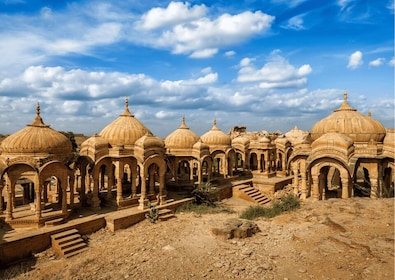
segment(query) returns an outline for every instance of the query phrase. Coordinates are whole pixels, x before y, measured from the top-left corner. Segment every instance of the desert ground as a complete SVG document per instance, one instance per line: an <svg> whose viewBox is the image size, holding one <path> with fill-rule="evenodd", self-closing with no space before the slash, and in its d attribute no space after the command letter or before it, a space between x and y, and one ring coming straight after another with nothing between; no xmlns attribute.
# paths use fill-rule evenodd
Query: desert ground
<svg viewBox="0 0 395 280"><path fill-rule="evenodd" d="M261 231L250 237L243 239L226 239L212 234L212 229L219 226L232 218L238 218L241 212L252 204L234 198L221 201L221 207L233 210L212 214L177 213L175 218L154 223L145 220L129 228L113 232L103 229L87 236L89 243L89 250L69 259L61 259L50 249L36 254L34 258L0 271L0 279L241 279L381 279L394 279L394 199L371 199L367 198L331 199L324 201L304 201L300 209L270 219L260 218L254 221Z"/></svg>

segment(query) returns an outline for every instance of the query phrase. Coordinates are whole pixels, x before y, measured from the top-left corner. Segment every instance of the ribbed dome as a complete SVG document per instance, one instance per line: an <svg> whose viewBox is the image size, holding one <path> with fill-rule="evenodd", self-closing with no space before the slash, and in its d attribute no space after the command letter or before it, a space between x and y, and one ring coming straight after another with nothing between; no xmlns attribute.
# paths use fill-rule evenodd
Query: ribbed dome
<svg viewBox="0 0 395 280"><path fill-rule="evenodd" d="M53 129L48 125L45 125L40 115L40 105L37 103L36 116L32 124L27 125L25 128L9 136L2 141L1 146L1 150L3 154L45 154L68 155L72 153L72 143L65 135Z"/></svg>
<svg viewBox="0 0 395 280"><path fill-rule="evenodd" d="M162 149L164 148L164 144L163 140L158 137L155 136L150 133L149 133L138 139L135 143L136 146L139 146L144 149L154 148L158 148Z"/></svg>
<svg viewBox="0 0 395 280"><path fill-rule="evenodd" d="M305 132L297 127L296 125L295 127L286 133L285 134L286 138L293 144L297 142L305 136L306 132Z"/></svg>
<svg viewBox="0 0 395 280"><path fill-rule="evenodd" d="M95 134L86 140L81 144L81 148L80 153L82 155L85 153L83 152L90 149L97 150L107 150L108 152L109 145L108 141L99 135L95 133Z"/></svg>
<svg viewBox="0 0 395 280"><path fill-rule="evenodd" d="M318 147L327 147L329 146L333 148L334 147L338 147L346 149L350 148L353 144L353 140L343 134L332 132L334 133L327 133L324 135L320 137L311 144L312 148L314 149Z"/></svg>
<svg viewBox="0 0 395 280"><path fill-rule="evenodd" d="M238 136L233 139L232 140L232 144L246 145L250 144L250 139L248 137L242 136Z"/></svg>
<svg viewBox="0 0 395 280"><path fill-rule="evenodd" d="M269 144L271 143L271 139L270 138L266 136L263 136L259 138L259 143L265 144Z"/></svg>
<svg viewBox="0 0 395 280"><path fill-rule="evenodd" d="M206 132L205 134L201 136L202 141L208 145L214 146L218 145L223 146L231 146L231 140L230 136L222 132L216 125L216 121L214 118L214 124L210 131Z"/></svg>
<svg viewBox="0 0 395 280"><path fill-rule="evenodd" d="M179 128L174 131L166 137L165 141L165 145L166 149L189 149L193 148L194 144L198 142L199 138L199 136L188 128L185 123L185 119L186 118L182 117L182 123Z"/></svg>
<svg viewBox="0 0 395 280"><path fill-rule="evenodd" d="M113 146L120 145L124 145L126 146L135 144L136 140L140 138L148 133L152 133L145 126L130 113L128 106L128 101L126 98L125 107L125 111L116 119L111 123L104 128L99 134L104 138Z"/></svg>
<svg viewBox="0 0 395 280"><path fill-rule="evenodd" d="M344 94L344 100L340 108L335 110L332 114L321 120L313 126L311 134L313 140L316 140L324 134L330 132L335 132L343 134L349 137L356 142L368 142L371 140L381 142L385 135L386 131L381 123L369 116L366 116L360 113L355 109L351 108L347 101L347 91Z"/></svg>

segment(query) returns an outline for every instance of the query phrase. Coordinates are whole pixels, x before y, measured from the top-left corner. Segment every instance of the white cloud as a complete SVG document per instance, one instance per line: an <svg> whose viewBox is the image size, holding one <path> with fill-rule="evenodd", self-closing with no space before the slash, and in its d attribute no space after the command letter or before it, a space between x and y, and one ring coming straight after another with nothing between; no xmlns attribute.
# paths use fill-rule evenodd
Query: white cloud
<svg viewBox="0 0 395 280"><path fill-rule="evenodd" d="M213 49L204 49L195 51L189 56L192 58L206 58L211 57L217 53L218 51L219 50L215 48Z"/></svg>
<svg viewBox="0 0 395 280"><path fill-rule="evenodd" d="M202 17L206 14L207 10L206 6L203 4L190 7L190 3L186 2L185 3L179 2L170 2L167 8L151 8L148 12L141 16L141 20L137 23L137 27L140 28L150 30L152 29L163 28L167 26L177 25L178 24L191 21Z"/></svg>
<svg viewBox="0 0 395 280"><path fill-rule="evenodd" d="M303 16L305 15L297 15L299 16L295 16L289 19L286 25L282 26L283 28L288 29L297 30L301 30L305 29L304 25Z"/></svg>
<svg viewBox="0 0 395 280"><path fill-rule="evenodd" d="M393 57L389 62L388 64L391 66L395 66L395 57Z"/></svg>
<svg viewBox="0 0 395 280"><path fill-rule="evenodd" d="M363 64L363 55L361 51L357 51L350 55L349 60L347 67L347 68L354 69L355 69L359 67Z"/></svg>
<svg viewBox="0 0 395 280"><path fill-rule="evenodd" d="M270 27L275 18L260 11L254 12L247 11L236 15L224 14L213 20L205 17L194 20L184 24L175 25L172 29L166 30L162 33L158 39L153 39L149 44L155 47L162 48L170 48L174 54L185 54L192 53L191 57L206 57L212 55L217 52L219 48L240 43L258 34L264 34Z"/></svg>
<svg viewBox="0 0 395 280"><path fill-rule="evenodd" d="M284 4L288 5L291 8L293 8L297 6L306 1L307 0L272 0L270 1L274 3Z"/></svg>
<svg viewBox="0 0 395 280"><path fill-rule="evenodd" d="M227 53L226 51L224 55L228 57L234 56L236 53L235 51L227 51Z"/></svg>
<svg viewBox="0 0 395 280"><path fill-rule="evenodd" d="M160 110L162 111L157 112L155 115L156 118L161 119L172 118L178 115L177 113L173 112L166 111Z"/></svg>
<svg viewBox="0 0 395 280"><path fill-rule="evenodd" d="M264 66L258 69L252 64L249 58L242 59L240 63L241 68L239 71L237 79L238 82L258 82L261 88L269 89L270 88L287 88L294 87L299 88L307 85L307 77L312 71L311 65L305 64L298 68L293 66L283 57L277 54L279 52L273 52L268 62L264 64Z"/></svg>
<svg viewBox="0 0 395 280"><path fill-rule="evenodd" d="M383 63L384 65L385 59L383 58L378 58L374 60L369 62L369 66L376 67L381 66Z"/></svg>

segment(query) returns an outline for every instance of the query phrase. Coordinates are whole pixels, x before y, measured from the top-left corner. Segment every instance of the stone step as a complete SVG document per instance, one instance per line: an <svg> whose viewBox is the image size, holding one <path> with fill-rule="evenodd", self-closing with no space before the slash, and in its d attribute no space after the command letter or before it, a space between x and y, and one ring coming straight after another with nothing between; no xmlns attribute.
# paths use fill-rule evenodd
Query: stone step
<svg viewBox="0 0 395 280"><path fill-rule="evenodd" d="M247 189L242 190L247 194L249 194L257 192L257 190L251 187Z"/></svg>
<svg viewBox="0 0 395 280"><path fill-rule="evenodd" d="M164 215L172 213L173 212L169 209L160 209L159 211L159 215Z"/></svg>
<svg viewBox="0 0 395 280"><path fill-rule="evenodd" d="M66 243L73 240L81 238L81 235L79 234L71 234L73 235L69 235L57 240L57 242L59 245L63 245L61 244Z"/></svg>
<svg viewBox="0 0 395 280"><path fill-rule="evenodd" d="M65 258L69 258L79 254L88 250L88 248L86 247L84 248L83 248L79 250L75 251L65 254L64 255Z"/></svg>
<svg viewBox="0 0 395 280"><path fill-rule="evenodd" d="M76 233L79 234L78 230L76 229L71 229L66 231L65 231L55 234L51 235L51 239L54 240L56 240L66 236L71 235Z"/></svg>
<svg viewBox="0 0 395 280"><path fill-rule="evenodd" d="M75 255L83 251L87 250L87 245L79 233L77 229L72 229L52 235L51 236L52 247L59 255L67 258Z"/></svg>
<svg viewBox="0 0 395 280"><path fill-rule="evenodd" d="M66 249L75 245L83 243L85 246L84 240L81 238L77 238L79 239L75 239L67 242L62 243L61 246L60 246L63 251Z"/></svg>
<svg viewBox="0 0 395 280"><path fill-rule="evenodd" d="M75 245L64 249L63 251L63 255L65 255L72 252L85 248L87 247L86 243L79 243Z"/></svg>
<svg viewBox="0 0 395 280"><path fill-rule="evenodd" d="M176 217L175 215L171 213L172 214L168 214L159 216L159 218L161 221L165 221L170 219L172 218L176 218Z"/></svg>

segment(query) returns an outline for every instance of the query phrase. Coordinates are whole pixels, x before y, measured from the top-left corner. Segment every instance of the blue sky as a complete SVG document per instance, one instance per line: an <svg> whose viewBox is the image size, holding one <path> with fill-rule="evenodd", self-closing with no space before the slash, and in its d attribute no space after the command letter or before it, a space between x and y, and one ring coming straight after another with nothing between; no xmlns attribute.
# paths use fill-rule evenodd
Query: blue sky
<svg viewBox="0 0 395 280"><path fill-rule="evenodd" d="M0 0L0 112L1 120L0 133L6 134L18 131L33 121L37 101L41 106L41 114L45 122L55 129L90 135L100 131L123 112L127 97L131 112L157 136L165 137L179 126L183 114L190 129L201 135L210 129L215 117L219 128L226 132L234 126L246 125L249 131L280 131L284 133L296 126L304 130L310 130L314 124L340 106L343 98L343 90L347 90L349 103L360 112L366 114L371 111L373 117L389 128L394 127L394 2L385 0L339 0L191 1L187 2L126 0L122 1L64 1Z"/></svg>

